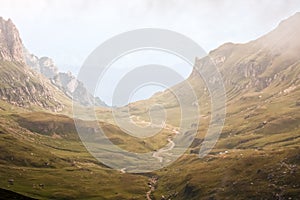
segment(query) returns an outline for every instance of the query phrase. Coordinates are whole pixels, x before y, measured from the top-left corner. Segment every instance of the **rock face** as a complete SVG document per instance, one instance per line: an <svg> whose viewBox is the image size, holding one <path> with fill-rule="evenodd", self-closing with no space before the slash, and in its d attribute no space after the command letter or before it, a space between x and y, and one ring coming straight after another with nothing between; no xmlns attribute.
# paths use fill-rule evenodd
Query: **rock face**
<svg viewBox="0 0 300 200"><path fill-rule="evenodd" d="M9 61L13 61L23 63L25 63L23 52L23 47L22 42L20 38L19 33L17 29L10 19L7 20L7 21L0 17L0 60Z"/></svg>
<svg viewBox="0 0 300 200"><path fill-rule="evenodd" d="M49 89L43 88L43 86L39 86L37 80L37 84L28 84L26 77L20 74L29 72L30 70L26 68L26 64L35 71L38 72L50 80L50 82L62 91L69 97L83 105L88 106L96 105L99 106L107 106L98 98L94 98L87 90L82 83L78 80L70 73L59 73L58 69L51 58L45 57L38 58L38 57L30 53L23 45L16 27L10 19L5 20L0 16L0 59L3 69L12 64L14 69L15 66L21 67L23 72L17 73L8 74L5 72L11 72L11 69L5 69L9 71L3 71L2 76L3 85L14 84L15 79L21 83L23 83L22 87L17 88L13 87L2 88L0 84L0 94L1 98L11 103L21 106L29 105L30 100L35 104L43 107L47 107L46 104L39 102L38 98L33 98L36 96L32 93L38 92L37 93L41 98L43 96L45 100L50 100L52 95L48 93ZM59 110L54 107L50 109ZM12 62L14 63L6 63L4 62ZM30 94L34 96L26 96ZM43 93L40 89L45 91ZM22 78L26 78L23 81ZM39 90L42 93L38 93ZM56 105L55 101L53 105Z"/></svg>
<svg viewBox="0 0 300 200"><path fill-rule="evenodd" d="M183 96L189 97L190 93L184 86L187 82L192 86L194 91L197 96L199 102L211 102L210 92L205 81L198 71L210 72L212 68L217 68L221 75L222 80L217 80L218 77L213 74L206 76L208 82L212 85L217 81L222 81L226 91L226 100L233 105L238 105L242 103L250 101L264 102L272 102L276 98L283 98L284 95L295 96L290 98L290 100L294 99L291 105L298 105L294 102L299 102L299 98L296 93L300 88L300 64L299 60L300 44L299 36L300 34L300 13L298 13L280 23L277 28L265 35L257 39L244 44L239 44L227 43L212 51L206 56L200 59L196 59L194 70L188 79L184 82L174 86L172 89ZM150 102L163 102L168 99L166 105L171 107L178 104L176 98L171 90L167 90L159 94L153 96ZM151 104L146 100L139 103L133 103L134 106L139 105L142 109L144 105Z"/></svg>
<svg viewBox="0 0 300 200"><path fill-rule="evenodd" d="M98 98L94 98L92 94L90 94L83 84L83 83L78 80L71 72L66 73L57 71L58 69L51 58L45 57L38 58L38 57L30 53L24 47L24 55L26 60L26 64L36 71L42 74L49 79L50 79L51 83L57 87L62 91L69 97L75 101L85 106L90 106L94 105L99 106L105 106L107 105Z"/></svg>
<svg viewBox="0 0 300 200"><path fill-rule="evenodd" d="M55 98L56 92L54 87L50 84L49 80L42 77L36 72L23 65L17 63L5 61L0 61L0 99L17 106L27 108L34 106L41 107L45 109L57 112L63 110L63 105Z"/></svg>
<svg viewBox="0 0 300 200"><path fill-rule="evenodd" d="M10 19L7 21L0 17L0 99L17 106L26 108L33 107L40 107L57 112L63 109L63 105L56 99L56 94L60 92L59 90L52 86L49 80L41 76L39 73L35 72L26 66L26 62L24 56L23 45L17 29ZM46 59L42 59L40 65L42 70L50 76L54 65ZM32 57L33 60L37 58Z"/></svg>
<svg viewBox="0 0 300 200"><path fill-rule="evenodd" d="M52 80L51 78L51 82L61 90L68 96L77 102L84 106L108 106L102 101L101 101L99 97L95 97L85 88L84 84L80 81L70 72L64 73L66 72L60 72L56 74Z"/></svg>
<svg viewBox="0 0 300 200"><path fill-rule="evenodd" d="M77 102L85 106L93 106L91 105L100 106L106 106L104 102L102 101L97 97L93 97L88 91L85 87L83 83L81 82L74 76L70 73L71 72L66 73L61 72L56 75L52 81L55 85L59 87L63 92Z"/></svg>
<svg viewBox="0 0 300 200"><path fill-rule="evenodd" d="M71 72L66 73L60 72L54 77L54 78L52 82L57 86L63 90L68 96L72 97L73 95L73 94L79 85L80 84L78 80L77 80L75 76L73 76Z"/></svg>
<svg viewBox="0 0 300 200"><path fill-rule="evenodd" d="M258 39L245 44L236 44L228 43L221 46L217 49L210 52L208 57L196 60L195 67L199 69L208 68L215 66L218 68L223 77L224 84L228 92L229 97L239 96L248 92L262 92L266 89L271 87L274 92L279 94L280 92L285 93L291 89L287 88L297 88L300 83L300 76L297 68L299 64L299 59L300 43L298 37L300 34L300 13L298 13L280 23L276 29ZM191 75L190 79L196 79L197 73L195 72ZM287 72L289 71L293 72L293 76L288 78Z"/></svg>
<svg viewBox="0 0 300 200"><path fill-rule="evenodd" d="M24 48L24 54L26 62L26 64L36 71L39 72L45 76L50 79L52 79L58 74L58 70L54 63L54 62L51 58L45 57L38 58L38 57L32 54L30 54L28 50Z"/></svg>

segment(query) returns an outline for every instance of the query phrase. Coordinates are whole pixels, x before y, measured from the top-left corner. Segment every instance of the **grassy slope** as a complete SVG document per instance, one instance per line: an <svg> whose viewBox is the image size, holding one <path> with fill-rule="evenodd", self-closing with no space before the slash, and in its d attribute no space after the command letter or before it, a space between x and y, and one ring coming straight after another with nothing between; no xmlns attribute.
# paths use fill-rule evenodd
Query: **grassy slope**
<svg viewBox="0 0 300 200"><path fill-rule="evenodd" d="M0 176L0 187L6 189L12 190L25 195L41 199L129 199L142 198L145 194L147 177L128 174L122 174L119 172L108 168L97 161L89 154L78 140L74 139L54 138L50 136L33 133L26 129L19 126L15 121L15 116L8 115L2 112L1 118L0 135L1 139ZM13 186L8 183L9 178L14 180ZM132 183L128 185L127 181Z"/></svg>
<svg viewBox="0 0 300 200"><path fill-rule="evenodd" d="M299 170L300 162L300 112L300 108L297 102L300 95L299 89L288 94L269 99L262 99L255 96L255 100L240 100L228 107L227 118L224 129L218 142L212 152L204 159L198 159L196 155L187 155L167 169L158 172L160 177L156 192L153 194L159 199L162 195L166 196L171 195L173 199L286 199L290 198L295 199L299 199L300 189L300 174Z"/></svg>
<svg viewBox="0 0 300 200"><path fill-rule="evenodd" d="M7 199L25 200L34 200L33 198L27 197L23 195L21 195L17 193L7 190L3 189L0 189L0 197L1 195L0 199L6 200Z"/></svg>
<svg viewBox="0 0 300 200"><path fill-rule="evenodd" d="M224 58L224 62L216 64L223 76L227 94L227 116L223 131L220 138L213 151L208 157L208 160L200 160L193 156L185 156L169 168L158 172L160 179L154 196L158 199L163 195L173 194L172 199L254 199L299 199L300 191L300 178L298 169L300 161L299 153L300 135L300 71L299 56L296 52L300 50L300 46L295 32L300 33L300 28L293 23L291 27L285 22L276 30L258 40L242 45L226 44L209 54L214 63L219 58ZM199 142L203 137L206 131L205 127L209 121L209 111L210 107L208 94L205 90L205 84L194 72L188 80L197 92L202 113L205 117L200 119L201 126L198 132ZM172 116L176 116L176 99L167 91L154 96L149 100L138 102L131 105L136 107L134 112L142 114L143 110L147 110L147 106L161 102L165 103L166 112ZM189 95L189 91L181 91L181 84L172 88L184 95ZM210 67L211 63L203 59L199 61L199 66ZM195 144L192 152L196 152L200 148ZM297 18L297 25L300 21L298 13ZM225 155L221 152L230 151Z"/></svg>
<svg viewBox="0 0 300 200"><path fill-rule="evenodd" d="M246 95L228 106L228 117L221 138L209 156L201 160L195 155L185 155L168 168L155 172L159 179L156 191L152 194L159 200L162 195L166 196L171 195L173 199L226 199L245 199L262 197L266 199L275 199L280 197L291 197L296 200L300 192L299 179L299 127L300 121L298 99L300 95L300 90L295 90L290 93L271 98L267 95L260 99L256 94ZM70 118L60 115L56 115L39 112L28 113L19 108L12 107L8 104L2 103L0 130L1 144L1 187L33 197L39 198L70 199L144 199L147 188L147 176L124 174L110 169L102 165L88 154L78 139ZM126 148L128 140L133 145L129 145L130 151L137 151L145 148L140 142L122 134L112 125L107 125L112 131L111 139L118 142L121 147ZM14 185L8 185L8 179L14 179ZM62 138L53 137L54 132ZM265 125L261 126L263 121L268 121ZM228 154L219 154L227 150ZM136 110L137 116L140 111ZM38 186L43 183L44 187Z"/></svg>
<svg viewBox="0 0 300 200"><path fill-rule="evenodd" d="M203 159L198 159L196 155L187 153L169 167L152 173L159 177L157 188L153 194L156 199L160 199L161 195L168 196L175 199L299 199L300 189L300 182L299 167L300 121L299 56L287 52L280 54L278 47L286 49L284 44L293 45L280 36L282 40L275 47L267 46L273 51L268 51L254 42L248 44L248 46L227 44L211 54L213 59L219 56L224 56L228 58L220 67L224 76L233 78L225 80L228 97L227 108L227 119L221 137L212 152ZM1 102L0 132L1 150L0 165L0 186L4 188L34 197L48 199L145 199L145 194L148 189L147 184L147 176L143 175L123 174L102 165L89 155L70 129L66 130L62 127L68 127L71 122L69 118L41 113L27 113L23 110ZM134 114L147 121L147 107L152 103L160 102L165 103L169 117L179 113L177 104L173 97L167 93L161 93L148 100L135 103L131 105ZM152 150L163 144L154 147L149 146L154 143L150 140L147 149L140 140L135 140L125 135L113 125L105 124L111 132L110 138L123 148L134 151ZM267 66L266 70L262 70L255 78L262 80L261 85L265 84L265 80L278 74L278 78L271 81L268 87L264 88L260 85L256 85L252 78L244 78L240 69L250 69L258 64ZM200 103L207 101L207 96L200 80L192 75L189 81L197 87ZM198 135L200 142L205 133L205 126L209 121L209 104L205 105L201 112L204 116ZM97 110L100 119L112 123L111 113L107 111ZM174 126L178 125L178 121L171 117L166 122ZM155 141L164 141L166 134L161 134ZM14 185L8 185L8 179L14 179ZM275 31L272 36L271 40L278 37ZM194 153L200 147L193 145ZM54 132L62 138L53 137ZM49 124L54 123L53 127L49 129ZM263 37L264 44L269 41ZM292 48L291 52L300 52L296 50ZM263 51L257 50L258 45ZM128 141L132 145L125 145ZM292 86L297 86L294 90ZM248 84L249 88L245 89Z"/></svg>
<svg viewBox="0 0 300 200"><path fill-rule="evenodd" d="M4 61L0 61L0 73L1 75L0 80L0 84L1 90L6 90L10 93L8 97L4 94L2 98L7 98L12 103L22 104L22 108L23 107L29 108L33 110L40 110L44 109L53 110L59 110L63 104L64 105L70 108L70 99L68 98L61 92L51 84L49 80L30 69L22 64L18 63Z"/></svg>
<svg viewBox="0 0 300 200"><path fill-rule="evenodd" d="M262 105L263 109L253 109L257 112L246 119L250 122L240 128L240 123L244 121L244 111L250 103L240 104L239 113L236 107L228 110L229 117L222 136L212 153L202 161L194 155L185 155L171 166L155 173L160 177L154 196L159 199L161 195L168 196L168 194L175 196L171 199L190 199L209 198L224 199L225 197L238 199L253 198L260 196L270 200L278 195L296 198L299 193L299 173L297 169L299 165L299 124L298 108L292 97L298 97L299 90L284 96L270 104ZM45 132L37 130L40 134L36 134L22 127L15 121L26 120L26 124L31 122L31 126L25 127L32 130L34 123L49 125L49 122L71 123L67 117L43 113L31 113L19 114L25 111L9 111L1 111L1 135L1 154L1 187L21 193L35 198L76 199L106 199L144 199L147 188L147 176L140 175L121 174L102 165L89 155L79 141L71 135L60 138L54 138L50 129ZM277 109L278 115L283 117L274 119L271 114L280 105L290 109ZM257 128L264 119L270 121L263 127ZM8 185L8 179L14 179L14 185ZM226 154L218 154L226 150L230 152ZM12 112L17 112L19 115L12 115ZM64 136L67 134L57 131ZM252 103L257 106L257 101ZM43 183L44 187L38 186Z"/></svg>

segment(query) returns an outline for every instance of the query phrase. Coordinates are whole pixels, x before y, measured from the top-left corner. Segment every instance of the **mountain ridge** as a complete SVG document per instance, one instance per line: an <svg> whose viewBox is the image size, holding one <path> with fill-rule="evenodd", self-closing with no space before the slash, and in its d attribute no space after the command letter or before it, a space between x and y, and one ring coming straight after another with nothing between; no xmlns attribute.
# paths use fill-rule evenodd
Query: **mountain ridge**
<svg viewBox="0 0 300 200"><path fill-rule="evenodd" d="M151 105L163 104L167 116L165 134L149 141L145 139L136 140L126 134L114 123L112 113L108 110L82 110L90 113L95 114L106 134L113 144L132 152L149 152L148 150L158 152L171 138L177 145L176 135L185 140L192 140L192 144L179 159L165 168L145 174L134 174L126 173L126 169L112 169L102 164L89 154L77 136L76 125L71 117L51 113L47 110L40 112L25 110L20 111L13 106L0 105L0 118L0 187L38 199L108 199L112 200L129 199L158 199L187 200L250 199L265 199L280 200L299 199L300 189L300 145L300 81L300 58L296 51L300 41L288 35L299 27L294 27L300 19L298 14L291 22L285 21L283 31L272 31L272 37L283 34L283 40L270 45L267 35L245 44L227 43L212 51L209 56L196 60L195 67L218 67L223 78L227 97L226 107L227 111L226 121L217 143L212 150L205 158L199 159L199 150L207 131L207 125L211 122L210 95L204 82L195 70L187 80L198 97L200 108L199 125L196 138L190 136L190 131L180 130L172 134L172 128L179 128L176 116L180 116L180 105L168 90L155 95L149 99L133 103L124 108L120 108L120 115L115 116L122 118L129 107L134 123L148 124ZM10 73L20 69L16 64L8 61L0 61L0 70ZM91 121L82 121L82 128L95 135L95 127L89 125ZM171 88L188 97L190 91L185 90L181 83ZM0 81L1 89L5 83L9 89L19 82L15 77L15 82ZM122 163L127 161L109 153L104 156ZM166 150L165 154L160 154L164 162L175 153ZM51 81L43 77L46 85ZM30 73L38 73L26 67ZM155 116L155 108L150 116ZM99 137L99 144L103 141ZM156 163L145 163L151 165Z"/></svg>
<svg viewBox="0 0 300 200"><path fill-rule="evenodd" d="M24 56L23 53L23 48L22 41L19 35L19 33L16 27L13 23L11 19L5 20L1 17L0 18L0 58L1 60L10 61L14 61L19 62L24 64L25 62Z"/></svg>
<svg viewBox="0 0 300 200"><path fill-rule="evenodd" d="M44 56L40 58L33 54L31 54L24 46L24 52L26 64L36 71L42 74L50 80L53 85L57 87L63 92L70 98L84 106L99 106L108 107L99 97L95 97L91 94L89 92L81 81L76 78L71 72L61 72L55 64L51 58Z"/></svg>
<svg viewBox="0 0 300 200"><path fill-rule="evenodd" d="M61 112L63 108L63 104L71 104L71 100L84 106L107 106L99 98L95 98L91 95L80 81L76 77L69 73L60 72L52 59L47 57L43 57L39 58L28 51L24 46L20 37L18 29L16 28L11 19L5 20L0 16L0 49L1 73L0 84L5 87L0 89L0 99L4 100L14 105L28 108L32 105L57 112ZM32 68L36 73L32 72ZM13 83L18 81L18 84Z"/></svg>
<svg viewBox="0 0 300 200"><path fill-rule="evenodd" d="M65 96L51 85L50 81L37 72L34 71L27 66L26 63L23 50L23 44L18 31L11 19L5 20L1 17L0 20L0 74L1 74L0 79L0 99L16 106L31 109L45 109L54 112L60 112L64 109L64 104L68 101Z"/></svg>

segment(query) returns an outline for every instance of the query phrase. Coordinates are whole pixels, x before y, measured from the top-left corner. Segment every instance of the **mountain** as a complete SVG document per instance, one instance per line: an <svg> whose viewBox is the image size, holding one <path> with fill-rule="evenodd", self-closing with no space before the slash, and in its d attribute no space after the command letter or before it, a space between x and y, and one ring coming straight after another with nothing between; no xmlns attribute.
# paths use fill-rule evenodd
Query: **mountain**
<svg viewBox="0 0 300 200"><path fill-rule="evenodd" d="M216 66L222 76L226 92L226 120L220 136L212 151L205 158L199 158L198 154L204 140L211 117L210 92L202 78L195 70L188 79L170 89L156 94L149 99L132 103L128 107L118 108L121 112L112 113L109 109L90 110L83 108L82 112L96 114L98 122L83 120L76 120L87 135L95 135L98 126L105 130L105 135L113 144L131 152L140 153L149 152L158 161L141 162L136 165L153 166L157 164L167 163L181 147L177 145L177 136L182 140L191 140L191 145L178 160L165 167L150 173L127 173L127 169L112 169L94 158L86 149L78 137L75 120L62 114L49 113L49 109L22 109L19 105L7 100L8 96L12 100L24 98L30 105L34 102L45 104L53 103L53 98L61 94L57 101L62 102L65 95L57 85L67 85L69 91L73 91L76 86L76 79L70 74L63 74L56 80L57 75L46 78L23 64L9 58L0 60L0 89L6 92L1 94L0 115L0 184L1 192L8 197L46 199L107 199L111 200L128 199L164 199L181 200L255 199L278 200L299 199L300 191L300 80L299 32L300 14L298 13L279 24L277 28L262 37L244 44L227 43L212 51L205 57L196 60L194 68L209 69ZM163 131L149 138L138 138L130 136L117 126L114 117L122 118L124 111L130 110L134 122L138 125L148 125L149 115L158 116L155 108L150 111L151 105L163 104L167 118ZM180 106L172 92L175 92L190 99L191 92L185 88L186 83L190 84L197 96L200 107L199 126L196 137L191 139L190 130L179 130ZM107 159L122 163L132 162L121 157L116 157L110 152L100 152ZM42 99L40 92L46 90L50 99ZM55 71L52 62L46 62L45 67L49 66L49 71ZM103 140L100 135L95 146L102 144ZM40 69L40 61L36 57L36 69ZM65 109L70 109L70 104L63 103ZM215 79L213 75L207 79L213 82ZM25 101L18 100L20 104ZM26 94L27 88L31 88ZM100 146L104 149L109 147Z"/></svg>
<svg viewBox="0 0 300 200"><path fill-rule="evenodd" d="M180 105L173 93L188 97L193 94L184 86L188 83L193 89L198 98L200 110L199 122L200 124L197 135L188 151L196 156L188 155L183 156L169 168L165 174L164 170L158 171L160 178L155 197L168 196L174 199L291 199L298 199L300 192L299 181L295 180L300 177L298 169L300 162L300 132L300 42L299 38L300 32L300 12L291 17L281 22L276 29L257 39L244 44L227 43L212 51L205 57L196 60L194 68L206 70L216 66L222 77L226 92L226 120L219 138L214 148L207 157L201 161L196 157L203 143L207 130L208 125L211 121L211 95L202 77L194 70L187 80L163 92L156 94L148 100L132 103L128 107L135 115L144 117L147 112L152 105L163 104L165 109L166 116L171 116L166 123L177 126L176 116L180 118ZM183 133L183 139L190 139L189 130ZM214 75L207 77L209 82L214 82Z"/></svg>
<svg viewBox="0 0 300 200"><path fill-rule="evenodd" d="M63 94L58 92L51 84L48 80L42 77L24 65L19 63L3 61L3 59L0 63L0 99L4 101L8 102L13 105L25 108L37 109L40 108L50 110L56 112L62 111L64 104L59 100L64 99Z"/></svg>
<svg viewBox="0 0 300 200"><path fill-rule="evenodd" d="M20 38L18 30L12 22L11 19L5 20L1 17L0 18L0 60L13 61L15 61L21 63L25 63L25 60L23 54L23 47L22 42Z"/></svg>
<svg viewBox="0 0 300 200"><path fill-rule="evenodd" d="M282 22L279 25L276 29L264 36L254 41L244 44L227 44L210 53L209 55L213 62L216 63L224 78L227 89L236 91L237 95L246 91L263 92L266 88L271 87L273 88L275 93L280 92L280 91L299 84L299 78L298 76L287 78L285 72L289 69L295 73L300 74L296 67L299 63L299 57L298 53L300 49L300 43L298 37L300 33L300 12L288 19ZM201 66L201 61L199 61L198 66Z"/></svg>
<svg viewBox="0 0 300 200"><path fill-rule="evenodd" d="M70 98L84 106L91 106L93 105L98 106L102 106L106 107L107 105L102 101L101 101L99 97L93 97L93 95L88 92L83 83L76 78L71 72L60 72L52 59L48 57L43 57L39 58L28 51L24 47L24 55L26 62L26 64L36 71L40 73L49 79L53 85L57 87L66 94Z"/></svg>
<svg viewBox="0 0 300 200"><path fill-rule="evenodd" d="M78 102L82 105L87 106L95 105L96 106L102 106L107 107L107 105L102 101L101 101L99 97L95 97L91 94L89 92L85 87L83 83L76 78L72 73L68 72L69 73L60 72L56 74L52 80L52 83L60 88L64 93Z"/></svg>
<svg viewBox="0 0 300 200"><path fill-rule="evenodd" d="M0 17L0 60L2 64L2 85L6 86L0 90L1 99L6 100L11 103L16 105L28 107L30 105L34 105L56 111L62 110L62 103L58 101L59 98L63 97L63 101L69 101L58 91L58 97L55 97L58 88L60 90L69 98L79 103L84 106L90 106L94 105L99 106L106 106L104 102L97 97L95 98L87 90L83 84L70 73L60 72L52 59L47 57L43 57L39 58L28 51L23 45L18 31L16 27L10 19L6 20ZM26 66L28 66L38 73L32 71ZM14 84L19 83L18 89ZM37 84L40 80L41 84ZM30 81L33 84L29 84ZM48 79L47 81L44 77Z"/></svg>
<svg viewBox="0 0 300 200"><path fill-rule="evenodd" d="M55 65L53 60L51 58L45 57L38 58L38 57L32 54L24 47L24 55L26 62L27 65L29 66L34 70L42 74L49 79L53 79L58 73L58 69Z"/></svg>
<svg viewBox="0 0 300 200"><path fill-rule="evenodd" d="M286 94L297 92L299 89L300 76L299 63L300 40L297 38L300 33L300 13L298 13L288 19L281 22L276 29L258 39L245 44L239 44L227 43L212 51L205 57L201 59L196 59L195 64L195 69L208 69L212 67L216 66L222 76L223 82L225 87L228 104L244 101L250 99L257 101L271 101L272 98L284 98ZM200 104L201 100L209 98L208 89L200 75L194 70L190 76L186 81L192 85L199 99ZM163 99L172 99L166 104L175 104L174 96L171 91L167 90L165 92L154 95L150 100L154 102L164 102ZM188 94L188 91L184 91L182 84L175 85L173 89L178 92L184 94ZM134 103L130 106L141 105L147 105L147 100ZM209 77L210 81L215 77ZM292 99L298 101L300 98Z"/></svg>
<svg viewBox="0 0 300 200"><path fill-rule="evenodd" d="M57 112L62 111L64 104L67 100L63 93L58 91L50 82L50 81L28 67L26 66L23 51L23 45L17 29L10 19L7 21L0 17L0 81L0 99L20 107L36 109L45 109Z"/></svg>

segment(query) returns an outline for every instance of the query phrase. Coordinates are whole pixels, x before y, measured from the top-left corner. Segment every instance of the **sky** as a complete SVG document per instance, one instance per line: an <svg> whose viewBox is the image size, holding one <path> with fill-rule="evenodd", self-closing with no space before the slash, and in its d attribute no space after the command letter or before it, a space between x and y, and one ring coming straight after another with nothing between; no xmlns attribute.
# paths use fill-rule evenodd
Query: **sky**
<svg viewBox="0 0 300 200"><path fill-rule="evenodd" d="M231 0L142 0L28 0L0 0L0 15L6 19L11 18L18 28L24 44L28 50L39 57L44 56L52 58L61 71L70 71L76 75L88 55L100 44L115 35L128 31L141 28L162 28L178 32L194 40L207 52L211 51L226 42L243 43L253 40L265 34L276 27L280 21L300 11L300 0L253 0L249 1ZM175 58L169 64L178 67L183 76L187 76L191 70ZM110 103L109 94L104 92L101 96L106 102ZM109 79L118 79L112 75ZM161 55L158 62L163 60ZM112 90L112 86L106 90ZM112 73L116 73L117 68Z"/></svg>

